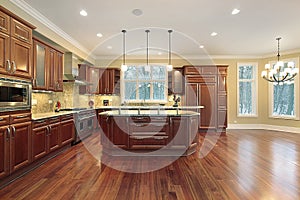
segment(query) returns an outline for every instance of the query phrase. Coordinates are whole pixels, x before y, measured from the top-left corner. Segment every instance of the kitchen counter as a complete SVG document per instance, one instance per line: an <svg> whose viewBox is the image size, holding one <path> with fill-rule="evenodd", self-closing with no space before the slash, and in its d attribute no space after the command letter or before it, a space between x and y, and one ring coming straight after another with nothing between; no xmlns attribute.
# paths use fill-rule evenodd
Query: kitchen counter
<svg viewBox="0 0 300 200"><path fill-rule="evenodd" d="M187 116L200 115L200 113L192 111L184 110L111 110L113 111L108 111L100 113L99 114L99 115L118 116Z"/></svg>
<svg viewBox="0 0 300 200"><path fill-rule="evenodd" d="M188 110L201 109L205 107L203 106L181 106L177 107L169 106L101 106L99 107L95 107L95 109L119 110L119 109L124 110L139 110L137 109L144 110L178 110Z"/></svg>
<svg viewBox="0 0 300 200"><path fill-rule="evenodd" d="M61 111L59 112L52 112L44 113L32 114L32 120L38 120L48 118L59 116L64 115L71 114L73 114L79 111Z"/></svg>

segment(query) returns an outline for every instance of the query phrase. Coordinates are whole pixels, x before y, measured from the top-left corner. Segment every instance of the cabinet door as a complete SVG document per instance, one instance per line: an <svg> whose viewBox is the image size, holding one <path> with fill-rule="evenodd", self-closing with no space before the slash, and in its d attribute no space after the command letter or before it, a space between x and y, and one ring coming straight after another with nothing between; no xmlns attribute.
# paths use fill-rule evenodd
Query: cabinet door
<svg viewBox="0 0 300 200"><path fill-rule="evenodd" d="M172 72L168 72L168 94L182 94L184 91L184 84L183 69L173 69Z"/></svg>
<svg viewBox="0 0 300 200"><path fill-rule="evenodd" d="M57 56L55 56L56 52L54 49L49 49L49 53L48 57L49 61L49 66L48 64L49 69L47 69L47 74L48 86L48 90L50 90L54 91L55 89L55 79L54 81L55 74L55 70L54 72L56 59L55 57Z"/></svg>
<svg viewBox="0 0 300 200"><path fill-rule="evenodd" d="M185 99L186 103L184 103L188 106L198 106L199 101L198 92L198 84L196 83L190 83L186 85L186 101Z"/></svg>
<svg viewBox="0 0 300 200"><path fill-rule="evenodd" d="M10 17L6 14L4 12L0 11L0 32L7 34L10 34Z"/></svg>
<svg viewBox="0 0 300 200"><path fill-rule="evenodd" d="M39 89L44 90L42 89L47 89L47 70L48 70L47 66L48 62L47 57L47 53L46 53L48 48L43 44L35 40L34 39L33 54L34 61L33 66L33 77L34 75L33 82L33 89Z"/></svg>
<svg viewBox="0 0 300 200"><path fill-rule="evenodd" d="M113 117L111 121L110 120L111 125L110 123L111 130L109 130L111 134L110 136L111 136L110 140L113 144L118 146L122 148L123 147L128 147L129 139L128 135L129 131L127 117Z"/></svg>
<svg viewBox="0 0 300 200"><path fill-rule="evenodd" d="M12 18L11 19L11 36L23 42L25 42L29 44L32 44L32 29L29 27Z"/></svg>
<svg viewBox="0 0 300 200"><path fill-rule="evenodd" d="M54 72L55 70L55 84L56 82L55 88L56 86L55 91L60 92L64 91L63 90L63 62L64 62L63 58L63 54L59 52L56 52L56 66Z"/></svg>
<svg viewBox="0 0 300 200"><path fill-rule="evenodd" d="M60 144L63 145L65 145L71 143L74 139L75 135L75 131L73 119L71 120L62 121L61 124L60 140Z"/></svg>
<svg viewBox="0 0 300 200"><path fill-rule="evenodd" d="M14 38L11 38L11 63L12 73L16 76L32 79L32 45L18 40Z"/></svg>
<svg viewBox="0 0 300 200"><path fill-rule="evenodd" d="M186 117L172 117L170 118L171 128L170 135L172 138L172 146L178 147L187 148L189 144L188 141L188 137L187 133L188 127L188 118Z"/></svg>
<svg viewBox="0 0 300 200"><path fill-rule="evenodd" d="M46 155L47 153L47 141L48 127L46 126L41 126L43 127L35 128L32 131L32 152L33 160L36 160Z"/></svg>
<svg viewBox="0 0 300 200"><path fill-rule="evenodd" d="M10 154L11 172L12 172L21 168L25 166L31 162L31 122L26 122L22 123L11 125L11 129L12 129L11 133L10 148Z"/></svg>
<svg viewBox="0 0 300 200"><path fill-rule="evenodd" d="M107 70L104 69L99 69L99 88L98 86L99 90L99 94L105 94L106 92L106 75L105 71Z"/></svg>
<svg viewBox="0 0 300 200"><path fill-rule="evenodd" d="M114 92L115 83L114 74L115 76L114 71L114 69L110 69L106 70L106 87L107 89L106 94L113 94Z"/></svg>
<svg viewBox="0 0 300 200"><path fill-rule="evenodd" d="M217 117L216 119L217 114L217 110L216 105L217 105L216 98L216 83L203 83L199 84L199 105L205 106L204 107L204 108L200 110L200 128L205 129L215 129L216 127L216 123Z"/></svg>
<svg viewBox="0 0 300 200"><path fill-rule="evenodd" d="M48 151L51 152L59 148L60 146L60 137L59 139L60 133L60 123L56 123L54 124L50 124L49 126L48 143Z"/></svg>
<svg viewBox="0 0 300 200"><path fill-rule="evenodd" d="M0 128L0 178L4 177L8 175L9 175L9 138L10 136L8 134L9 130L9 126L3 126L1 127Z"/></svg>
<svg viewBox="0 0 300 200"><path fill-rule="evenodd" d="M10 71L9 66L11 65L10 62L9 58L10 54L9 55L10 49L9 43L10 39L9 36L5 34L1 33L0 34L0 73L4 74L8 74L8 71Z"/></svg>
<svg viewBox="0 0 300 200"><path fill-rule="evenodd" d="M92 67L89 68L88 78L88 82L89 82L93 85L88 86L89 88L90 93L93 94L99 94L99 88L98 90L99 82L99 69Z"/></svg>

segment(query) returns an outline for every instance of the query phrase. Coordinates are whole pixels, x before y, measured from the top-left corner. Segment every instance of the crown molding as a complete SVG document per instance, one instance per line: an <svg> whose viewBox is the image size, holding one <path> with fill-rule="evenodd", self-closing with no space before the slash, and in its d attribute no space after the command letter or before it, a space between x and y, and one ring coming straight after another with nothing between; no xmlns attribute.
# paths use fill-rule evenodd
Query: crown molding
<svg viewBox="0 0 300 200"><path fill-rule="evenodd" d="M285 51L280 52L281 57L283 55L287 55L299 53L300 55L300 49L295 49L291 50ZM272 53L271 55L271 53L267 54L265 54L261 57L264 59L274 57L278 56L277 55L277 51L276 53Z"/></svg>
<svg viewBox="0 0 300 200"><path fill-rule="evenodd" d="M94 60L95 58L95 56L90 54L92 53L91 52L77 41L77 40L74 39L69 35L57 26L47 18L35 9L28 4L23 0L10 0L10 1L24 11L37 20L49 29L51 30L64 39L80 50L86 54L91 56Z"/></svg>

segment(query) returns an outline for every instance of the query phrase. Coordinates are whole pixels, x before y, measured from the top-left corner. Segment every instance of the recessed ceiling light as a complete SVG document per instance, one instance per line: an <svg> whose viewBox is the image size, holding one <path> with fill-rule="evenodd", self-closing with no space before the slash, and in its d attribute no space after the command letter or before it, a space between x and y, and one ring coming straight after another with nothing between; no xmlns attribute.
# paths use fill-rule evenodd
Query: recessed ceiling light
<svg viewBox="0 0 300 200"><path fill-rule="evenodd" d="M213 33L212 31L211 36L215 36L219 33L214 32Z"/></svg>
<svg viewBox="0 0 300 200"><path fill-rule="evenodd" d="M80 13L80 15L85 16L87 16L87 12L85 10L81 10Z"/></svg>
<svg viewBox="0 0 300 200"><path fill-rule="evenodd" d="M97 33L97 37L100 37L100 39L103 35L101 33Z"/></svg>
<svg viewBox="0 0 300 200"><path fill-rule="evenodd" d="M233 10L231 14L234 15L238 14L240 11L240 10L236 8L234 9Z"/></svg>
<svg viewBox="0 0 300 200"><path fill-rule="evenodd" d="M204 48L204 45L200 45L199 48Z"/></svg>
<svg viewBox="0 0 300 200"><path fill-rule="evenodd" d="M107 49L112 49L112 46L107 46Z"/></svg>
<svg viewBox="0 0 300 200"><path fill-rule="evenodd" d="M140 9L136 9L132 10L133 15L137 16L141 16L143 13L144 12Z"/></svg>

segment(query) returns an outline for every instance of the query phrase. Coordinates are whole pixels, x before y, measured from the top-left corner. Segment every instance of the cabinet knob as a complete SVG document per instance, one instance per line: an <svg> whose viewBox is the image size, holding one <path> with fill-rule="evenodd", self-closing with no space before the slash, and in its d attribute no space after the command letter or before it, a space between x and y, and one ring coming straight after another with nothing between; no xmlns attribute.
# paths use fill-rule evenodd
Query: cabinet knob
<svg viewBox="0 0 300 200"><path fill-rule="evenodd" d="M15 61L12 61L13 69L12 68L12 73L15 73L16 71L16 65Z"/></svg>
<svg viewBox="0 0 300 200"><path fill-rule="evenodd" d="M6 140L8 141L10 137L10 132L11 132L9 127L7 127L7 135Z"/></svg>
<svg viewBox="0 0 300 200"><path fill-rule="evenodd" d="M11 69L10 59L9 61L9 59L6 61L7 65L6 69L9 73Z"/></svg>

